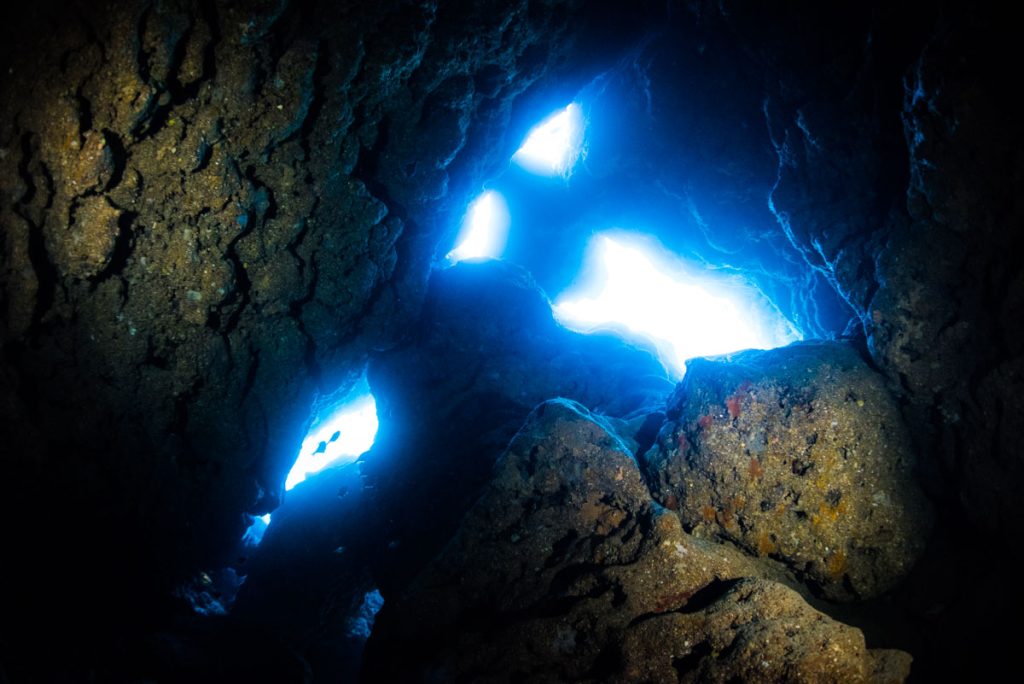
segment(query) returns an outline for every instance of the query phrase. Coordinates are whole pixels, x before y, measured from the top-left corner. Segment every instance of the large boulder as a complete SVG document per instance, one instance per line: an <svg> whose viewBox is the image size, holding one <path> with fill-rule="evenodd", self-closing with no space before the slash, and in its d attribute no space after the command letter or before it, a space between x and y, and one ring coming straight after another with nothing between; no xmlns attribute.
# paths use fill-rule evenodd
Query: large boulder
<svg viewBox="0 0 1024 684"><path fill-rule="evenodd" d="M656 445L646 454L646 470L659 502L678 513L685 528L700 537L729 539L753 554L782 560L822 595L830 599L847 600L873 597L890 588L908 573L926 543L931 521L929 504L912 478L915 457L901 415L883 380L846 343L806 342L775 350L745 352L726 357L691 360L685 378L670 401L668 422L663 426Z"/></svg>
<svg viewBox="0 0 1024 684"><path fill-rule="evenodd" d="M463 263L433 274L420 325L406 343L372 360L368 378L379 405L380 427L374 448L364 457L363 471L380 504L378 534L391 548L381 580L408 578L440 550L489 477L493 464L535 405L557 395L576 400L609 417L631 419L630 431L640 431L647 416L661 411L672 386L664 369L651 354L609 335L586 336L568 330L555 323L548 299L525 270L506 262L490 261L481 263ZM424 492L430 492L431 515L422 514Z"/></svg>
<svg viewBox="0 0 1024 684"><path fill-rule="evenodd" d="M423 571L403 595L388 599L369 643L364 676L375 681L663 681L724 681L734 675L757 681L865 681L872 677L900 681L908 674L909 658L905 653L868 651L859 630L838 624L806 605L796 592L770 580L737 581L745 577L787 579L726 545L709 543L684 533L677 518L652 500L631 451L600 417L571 401L555 400L539 405L496 466L493 478L444 552Z"/></svg>
<svg viewBox="0 0 1024 684"><path fill-rule="evenodd" d="M357 463L323 471L289 491L259 548L243 568L248 576L237 601L235 617L277 636L305 658L317 677L335 677L342 666L350 670L358 663L360 640L347 635L346 623L355 619L367 590L379 585L390 598L442 548L485 483L496 460L534 406L550 396L564 395L599 405L610 419L632 433L662 420L647 420L648 412L657 417L672 386L653 356L611 337L587 337L557 326L547 299L523 270L504 262L464 263L433 275L421 324L407 343L375 359L369 373L382 424L374 448Z"/></svg>

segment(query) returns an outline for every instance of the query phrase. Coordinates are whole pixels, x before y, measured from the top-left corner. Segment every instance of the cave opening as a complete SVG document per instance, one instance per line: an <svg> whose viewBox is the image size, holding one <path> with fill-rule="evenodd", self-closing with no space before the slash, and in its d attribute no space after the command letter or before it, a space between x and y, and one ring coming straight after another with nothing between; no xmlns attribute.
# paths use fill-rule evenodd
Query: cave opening
<svg viewBox="0 0 1024 684"><path fill-rule="evenodd" d="M510 168L485 182L489 188L472 200L464 215L453 248L445 255L444 268L465 260L502 258L510 241L517 245L508 258L528 269L557 270L543 285L562 288L549 294L555 319L569 329L580 333L611 332L651 349L676 380L684 376L686 359L730 353L746 349L772 349L802 339L804 334L766 295L743 267L735 267L716 254L716 244L689 243L689 264L665 245L663 236L674 233L668 224L679 219L667 212L649 220L650 233L597 228L605 218L589 210L589 197L596 176L604 187L602 211L615 216L635 210L636 197L613 186L629 187L629 177L613 168L619 160L601 145L575 178L572 171L586 159L588 127L580 97L535 125L511 158ZM605 93L590 110L597 126L615 122L619 150L642 146L645 135L618 125L618 116L599 110L619 104ZM566 251L553 255L549 243L559 244L559 233L575 233L586 222L592 223L589 240L577 256ZM686 211L699 220L697 207L703 198L689 198ZM512 211L503 192L515 198ZM595 80L606 90L604 73ZM583 91L594 93L593 83ZM547 182L554 176L560 183Z"/></svg>
<svg viewBox="0 0 1024 684"><path fill-rule="evenodd" d="M473 200L466 211L456 242L456 246L447 254L446 259L449 264L471 259L499 258L504 250L510 225L510 218L508 208L502 196L494 190L487 190Z"/></svg>
<svg viewBox="0 0 1024 684"><path fill-rule="evenodd" d="M284 489L290 491L302 482L329 467L338 467L354 461L372 448L379 426L376 402L364 375L341 400L318 407L307 433L298 451L298 455L285 480Z"/></svg>
<svg viewBox="0 0 1024 684"><path fill-rule="evenodd" d="M609 231L595 235L589 248L584 273L570 289L560 294L554 305L555 318L571 329L585 333L610 328L634 339L645 340L653 344L659 357L675 378L684 376L686 359L725 354L746 349L770 349L787 345L802 338L799 332L756 287L738 277L727 279L696 275L697 269L691 264L688 269L648 236L640 236L622 231Z"/></svg>
<svg viewBox="0 0 1024 684"><path fill-rule="evenodd" d="M553 113L531 129L526 138L512 157L512 162L533 174L543 176L567 178L572 172L576 164L585 157L585 135L586 123L581 105L577 102L571 102L562 109Z"/></svg>
<svg viewBox="0 0 1024 684"><path fill-rule="evenodd" d="M309 428L301 443L295 460L284 481L284 491L288 492L325 469L341 467L354 462L372 448L379 426L376 402L364 374L341 399L319 403L311 419ZM243 542L246 547L258 546L272 520L272 512L253 517L243 536Z"/></svg>

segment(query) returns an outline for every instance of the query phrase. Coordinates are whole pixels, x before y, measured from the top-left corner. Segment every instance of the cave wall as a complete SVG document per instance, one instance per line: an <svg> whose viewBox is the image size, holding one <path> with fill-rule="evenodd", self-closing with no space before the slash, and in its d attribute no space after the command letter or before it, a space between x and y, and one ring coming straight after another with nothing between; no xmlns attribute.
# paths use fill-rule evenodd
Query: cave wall
<svg viewBox="0 0 1024 684"><path fill-rule="evenodd" d="M767 89L766 116L779 157L779 175L770 200L780 223L809 264L827 276L858 317L871 356L906 403L905 414L926 457L926 477L934 494L958 509L961 504L973 523L997 540L1019 528L1022 518L1017 501L1024 473L1007 436L1019 433L1022 411L1020 389L1021 206L1020 103L1000 93L1012 40L1005 32L1006 18L998 10L948 3L925 9L910 4L834 16L796 15L781 22L789 30L811 21L816 29L800 31L818 51L787 49L785 40L761 42L762 59L775 67ZM721 17L743 38L764 34L755 25ZM825 38L846 34L849 42Z"/></svg>
<svg viewBox="0 0 1024 684"><path fill-rule="evenodd" d="M64 633L89 631L98 644L111 625L158 623L170 588L195 572L229 562L248 513L273 509L313 405L349 388L368 359L408 343L419 316L431 262L472 193L502 166L529 126L581 89L620 103L648 137L628 156L612 150L612 165L631 169L635 200L673 208L679 219L661 238L718 268L752 272L780 308L816 336L848 335L886 376L912 431L928 491L943 513L938 528L965 545L959 557L994 549L996 560L971 577L999 578L1014 553L999 541L1019 529L1023 470L1016 443L1024 418L1021 396L1022 312L1020 111L1004 80L1012 57L1012 23L996 10L959 3L801 3L755 7L739 3L490 2L200 2L44 3L12 13L0 42L0 426L11 553L0 565L5 603L3 657L37 641L38 632L19 629L43 613ZM560 232L549 253L574 250L593 227L584 219ZM615 203L601 179L582 179L598 216ZM709 105L728 104L720 126L702 124ZM546 287L544 263L533 269ZM89 653L92 638L72 648Z"/></svg>
<svg viewBox="0 0 1024 684"><path fill-rule="evenodd" d="M536 228L512 240L508 257L526 265L548 291L557 294L571 283L581 253L594 231L613 227L654 232L668 248L706 271L752 281L808 337L844 337L855 341L888 379L912 428L930 493L995 540L1018 528L1021 520L1016 494L1024 483L1013 440L1021 425L1020 379L1022 238L1020 208L1020 102L1004 90L1013 46L1009 19L996 9L957 3L791 3L764 5L696 2L670 6L661 24L580 90L580 100L590 113L587 154L564 190L541 189L517 176L509 180L513 202ZM535 191L541 200L531 207L520 198Z"/></svg>
<svg viewBox="0 0 1024 684"><path fill-rule="evenodd" d="M471 180L466 169L487 169L508 153L513 99L559 67L572 80L565 56L575 42L567 32L582 3L510 2L252 3L172 2L42 4L13 13L4 30L0 138L2 253L0 257L3 465L18 561L3 563L4 598L12 586L31 586L5 613L5 630L46 606L61 613L61 625L147 619L175 583L204 568L227 564L246 523L244 513L272 510L315 401L344 392L356 380L370 352L393 345L417 314L436 242L447 229L448 204L462 206ZM108 606L108 592L137 596Z"/></svg>

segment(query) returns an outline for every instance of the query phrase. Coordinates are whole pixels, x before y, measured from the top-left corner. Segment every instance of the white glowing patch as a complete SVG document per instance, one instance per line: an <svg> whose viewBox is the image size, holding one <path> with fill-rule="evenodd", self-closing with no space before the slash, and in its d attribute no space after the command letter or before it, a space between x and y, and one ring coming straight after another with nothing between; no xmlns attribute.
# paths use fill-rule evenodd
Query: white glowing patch
<svg viewBox="0 0 1024 684"><path fill-rule="evenodd" d="M589 253L589 259L600 258L600 268L590 268L597 282L586 283L581 289L563 294L553 308L556 319L568 328L582 332L590 332L601 327L624 327L630 334L646 338L656 346L664 363L679 377L685 372L685 360L693 357L724 354L748 348L765 349L783 346L800 338L792 325L777 313L769 311L753 297L745 303L740 295L752 293L731 283L716 283L707 277L699 281L687 276L678 260L670 266L657 263L642 249L605 236L599 236Z"/></svg>
<svg viewBox="0 0 1024 684"><path fill-rule="evenodd" d="M243 543L249 546L256 546L260 544L265 533L271 521L271 514L268 513L254 518L252 523L246 530L242 538Z"/></svg>
<svg viewBox="0 0 1024 684"><path fill-rule="evenodd" d="M329 416L316 424L304 440L295 464L287 476L285 487L288 491L312 475L331 465L338 465L354 461L372 447L378 427L378 419L374 397L370 394L364 394L341 405Z"/></svg>
<svg viewBox="0 0 1024 684"><path fill-rule="evenodd" d="M584 121L581 107L576 103L571 103L565 108L554 114L532 129L523 144L513 156L512 160L531 173L552 176L567 176L581 155L583 145Z"/></svg>
<svg viewBox="0 0 1024 684"><path fill-rule="evenodd" d="M456 247L446 256L451 263L470 259L497 258L503 253L507 240L510 221L509 209L503 197L495 191L486 191L471 204L464 219L462 228L459 234Z"/></svg>

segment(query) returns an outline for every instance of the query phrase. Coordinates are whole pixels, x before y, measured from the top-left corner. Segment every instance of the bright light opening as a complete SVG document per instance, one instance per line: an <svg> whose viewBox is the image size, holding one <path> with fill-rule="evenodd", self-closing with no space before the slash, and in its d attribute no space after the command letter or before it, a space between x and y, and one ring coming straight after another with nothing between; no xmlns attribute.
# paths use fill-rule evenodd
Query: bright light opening
<svg viewBox="0 0 1024 684"><path fill-rule="evenodd" d="M316 420L302 444L299 455L286 480L285 489L290 490L309 477L332 465L340 465L354 461L372 447L378 428L378 420L375 401L364 379L349 396L347 400L333 408L329 413Z"/></svg>
<svg viewBox="0 0 1024 684"><path fill-rule="evenodd" d="M512 158L513 161L531 173L550 176L568 176L581 155L583 146L584 120L581 107L576 103L572 103L563 109L550 116L531 131L522 145Z"/></svg>
<svg viewBox="0 0 1024 684"><path fill-rule="evenodd" d="M654 344L663 363L679 378L685 371L685 360L693 357L724 354L750 348L765 349L781 347L801 338L795 328L750 287L705 276L699 279L686 271L679 259L652 243L628 242L620 236L599 235L595 238L588 252L589 281L563 294L554 307L555 319L570 329L588 333L599 328L625 329L627 335L643 337Z"/></svg>
<svg viewBox="0 0 1024 684"><path fill-rule="evenodd" d="M243 543L247 546L256 546L260 544L268 526L271 521L271 514L269 513L254 518L252 522L245 532L242 538Z"/></svg>
<svg viewBox="0 0 1024 684"><path fill-rule="evenodd" d="M446 257L452 263L470 259L497 258L503 253L507 241L510 219L508 207L503 197L495 191L487 191L482 194L470 205L457 241L457 245Z"/></svg>

